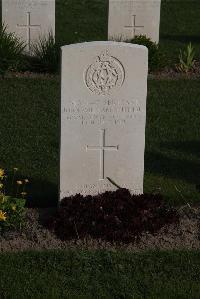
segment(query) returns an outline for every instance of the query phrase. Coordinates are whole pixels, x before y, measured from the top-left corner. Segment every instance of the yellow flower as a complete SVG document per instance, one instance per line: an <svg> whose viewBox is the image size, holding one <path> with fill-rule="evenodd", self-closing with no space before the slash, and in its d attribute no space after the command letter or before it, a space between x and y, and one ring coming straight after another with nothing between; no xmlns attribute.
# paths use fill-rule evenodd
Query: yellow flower
<svg viewBox="0 0 200 299"><path fill-rule="evenodd" d="M5 173L4 170L5 169L0 168L0 179L4 178Z"/></svg>
<svg viewBox="0 0 200 299"><path fill-rule="evenodd" d="M4 185L1 183L0 184L0 189L2 189Z"/></svg>
<svg viewBox="0 0 200 299"><path fill-rule="evenodd" d="M23 180L26 182L24 183L29 183L29 180L27 179Z"/></svg>
<svg viewBox="0 0 200 299"><path fill-rule="evenodd" d="M3 212L1 209L0 211L0 221L6 221L6 212Z"/></svg>
<svg viewBox="0 0 200 299"><path fill-rule="evenodd" d="M17 183L18 185L22 185L24 183L20 180L18 180Z"/></svg>
<svg viewBox="0 0 200 299"><path fill-rule="evenodd" d="M16 206L14 205L11 207L12 211L16 211Z"/></svg>

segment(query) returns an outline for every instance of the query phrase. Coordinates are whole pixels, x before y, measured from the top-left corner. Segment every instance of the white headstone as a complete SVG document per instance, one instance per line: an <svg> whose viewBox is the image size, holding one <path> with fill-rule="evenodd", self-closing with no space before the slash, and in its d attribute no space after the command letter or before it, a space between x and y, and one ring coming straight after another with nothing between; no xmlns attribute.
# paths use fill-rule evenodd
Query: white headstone
<svg viewBox="0 0 200 299"><path fill-rule="evenodd" d="M84 195L89 194L94 195L109 190L117 190L111 181L117 184L121 187L129 189L133 194L143 194L144 153L145 139L146 105L148 61L148 51L146 47L126 43L110 42L92 42L66 46L62 47L62 76L61 109L61 142L60 165L60 199L79 193Z"/></svg>
<svg viewBox="0 0 200 299"><path fill-rule="evenodd" d="M161 0L109 0L109 11L108 34L108 40L118 40L125 41L133 39L137 35L145 35L153 41L157 43L159 42L160 13Z"/></svg>
<svg viewBox="0 0 200 299"><path fill-rule="evenodd" d="M55 0L2 0L2 22L6 25L9 32L13 32L25 42L26 46L26 52L30 53L31 44L37 41L40 36L44 36L51 32L55 35Z"/></svg>

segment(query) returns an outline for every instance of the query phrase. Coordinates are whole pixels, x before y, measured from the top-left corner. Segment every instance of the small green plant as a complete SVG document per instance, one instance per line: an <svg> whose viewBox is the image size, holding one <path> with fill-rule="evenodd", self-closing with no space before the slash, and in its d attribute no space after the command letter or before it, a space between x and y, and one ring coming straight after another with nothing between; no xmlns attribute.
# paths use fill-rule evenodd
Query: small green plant
<svg viewBox="0 0 200 299"><path fill-rule="evenodd" d="M52 32L49 32L47 36L40 37L38 42L32 45L32 55L33 53L32 61L34 65L35 70L42 72L54 73L58 71L59 67L60 55L60 49L58 45L56 44L54 36Z"/></svg>
<svg viewBox="0 0 200 299"><path fill-rule="evenodd" d="M148 38L144 35L138 35L140 36L135 36L130 42L134 44L143 45L147 47L149 51L149 71L156 71L162 69L165 65L165 59L164 55L161 51L158 44L154 43L150 38Z"/></svg>
<svg viewBox="0 0 200 299"><path fill-rule="evenodd" d="M5 184L6 186L5 182L7 177L4 170L0 168L0 233L8 229L17 229L21 227L23 220L25 208L25 195L26 197L25 187L28 182L28 179L22 180L17 180L15 183L15 176L17 169L18 168L14 168L13 177L11 184L11 190L10 192L14 194L12 195L6 195ZM16 182L16 187L15 185Z"/></svg>
<svg viewBox="0 0 200 299"><path fill-rule="evenodd" d="M190 42L187 46L185 51L180 50L179 57L179 62L176 66L176 69L180 72L188 73L193 68L195 60L194 58L195 56L195 51L191 43Z"/></svg>
<svg viewBox="0 0 200 299"><path fill-rule="evenodd" d="M7 28L4 24L0 26L0 74L3 78L4 77L7 71L16 68L22 57L22 53L25 47L24 43L19 40L14 34L15 33L10 33L6 32Z"/></svg>

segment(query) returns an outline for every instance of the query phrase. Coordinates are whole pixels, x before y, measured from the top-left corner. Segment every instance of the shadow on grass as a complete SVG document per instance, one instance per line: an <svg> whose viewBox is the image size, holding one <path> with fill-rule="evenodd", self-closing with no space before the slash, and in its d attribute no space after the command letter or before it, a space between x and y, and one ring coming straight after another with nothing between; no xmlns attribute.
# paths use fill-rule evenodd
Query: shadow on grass
<svg viewBox="0 0 200 299"><path fill-rule="evenodd" d="M24 175L22 174L24 173L17 173L13 178L13 172L6 171L7 177L5 184L5 191L7 195L19 198L22 197L21 193L26 191L27 195L25 196L26 202L26 206L29 208L46 208L57 207L58 203L59 194L58 189L58 182L53 183L48 181L49 180L43 180L37 179L33 177L28 177ZM16 181L22 181L22 185L17 185ZM28 183L24 183L25 178L28 178L29 182Z"/></svg>
<svg viewBox="0 0 200 299"><path fill-rule="evenodd" d="M191 141L173 142L161 143L160 145L162 149L172 150L180 153L192 155L194 157L200 159L200 141L198 141L194 140L196 141Z"/></svg>
<svg viewBox="0 0 200 299"><path fill-rule="evenodd" d="M165 34L161 34L160 39L172 40L173 41L187 43L193 42L194 43L200 43L200 36L198 35L173 35Z"/></svg>
<svg viewBox="0 0 200 299"><path fill-rule="evenodd" d="M166 152L153 152L147 151L145 155L145 170L148 172L157 174L176 179L184 180L189 183L196 185L200 183L200 160L198 161L200 154L200 142L194 141L188 142L177 142L161 143L159 147L160 150ZM173 153L177 156L172 157Z"/></svg>
<svg viewBox="0 0 200 299"><path fill-rule="evenodd" d="M184 142L168 142L160 143L158 147L158 151L147 151L145 155L145 171L161 176L167 177L172 179L183 180L190 184L195 185L198 191L198 186L200 186L200 141L186 141ZM30 184L26 187L28 187L27 191L29 195L27 203L28 207L48 208L52 207L56 207L58 202L58 185L45 180L30 179Z"/></svg>
<svg viewBox="0 0 200 299"><path fill-rule="evenodd" d="M58 185L51 183L51 182L33 179L31 179L31 183L27 186L27 191L28 195L27 202L27 207L48 208L52 207L56 207L58 203Z"/></svg>

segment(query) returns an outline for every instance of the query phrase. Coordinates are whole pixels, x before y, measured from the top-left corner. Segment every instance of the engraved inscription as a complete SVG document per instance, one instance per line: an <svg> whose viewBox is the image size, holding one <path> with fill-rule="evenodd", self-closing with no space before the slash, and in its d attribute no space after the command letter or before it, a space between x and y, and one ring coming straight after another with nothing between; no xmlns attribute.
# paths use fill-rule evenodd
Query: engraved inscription
<svg viewBox="0 0 200 299"><path fill-rule="evenodd" d="M69 101L69 104L63 108L63 112L65 113L67 121L74 121L79 122L79 124L84 126L91 125L104 125L106 126L110 124L115 125L119 125L121 126L126 124L131 121L132 122L141 118L139 117L143 117L143 110L140 105L138 100L124 100L108 99L104 99L102 105L103 103L103 107L99 107L98 103L87 103L83 104L84 100L75 100Z"/></svg>
<svg viewBox="0 0 200 299"><path fill-rule="evenodd" d="M100 181L96 183L90 184L86 184L77 186L69 190L64 190L63 192L64 196L70 196L75 194L79 194L86 195L90 194L92 195L100 193L107 191L112 191L116 190L116 187L112 184L108 182L107 183L105 179L104 181ZM143 190L139 188L130 189L130 185L124 183L119 186L122 188L127 188L133 194L138 194L138 195L143 193ZM102 182L104 183L101 183Z"/></svg>
<svg viewBox="0 0 200 299"><path fill-rule="evenodd" d="M39 0L41 1L29 0L19 0L16 2L16 6L20 8L21 9L32 9L43 6L47 6L48 4L48 2L43 0L44 1Z"/></svg>
<svg viewBox="0 0 200 299"><path fill-rule="evenodd" d="M92 150L99 151L100 153L100 171L99 180L104 180L105 178L104 174L105 172L105 160L104 162L105 151L118 151L119 147L120 146L106 146L105 143L105 129L101 129L100 132L100 145L98 146L86 146L86 151Z"/></svg>
<svg viewBox="0 0 200 299"><path fill-rule="evenodd" d="M155 8L160 7L160 0L154 0L156 1L150 0L152 1L146 0L148 1L141 1L143 2L137 1L136 0L133 4L133 8L132 8L129 10L127 10L131 13L133 13L133 9L134 11L137 10L143 11L144 9L144 4L145 6L148 5L148 10L149 8L153 9L157 9Z"/></svg>
<svg viewBox="0 0 200 299"><path fill-rule="evenodd" d="M90 65L86 72L85 77L85 81L86 85L90 90L92 92L99 95L109 95L112 89L121 87L124 81L125 77L125 72L123 67L120 61L116 58L109 55L108 51L101 53L97 58L94 63Z"/></svg>
<svg viewBox="0 0 200 299"><path fill-rule="evenodd" d="M66 195L64 196L69 196L71 195L81 193L79 194L85 195L89 194L100 193L103 191L108 191L108 190L112 191L116 189L113 184L105 180L103 181L97 181L96 183L90 184L86 184L75 186L75 188L74 189L66 190L63 193Z"/></svg>

